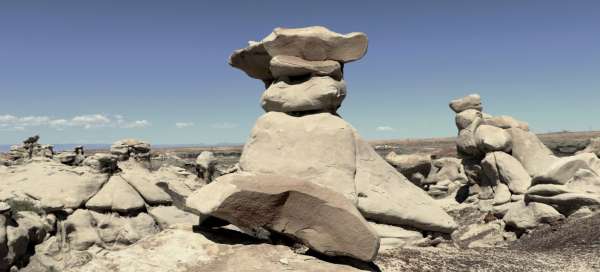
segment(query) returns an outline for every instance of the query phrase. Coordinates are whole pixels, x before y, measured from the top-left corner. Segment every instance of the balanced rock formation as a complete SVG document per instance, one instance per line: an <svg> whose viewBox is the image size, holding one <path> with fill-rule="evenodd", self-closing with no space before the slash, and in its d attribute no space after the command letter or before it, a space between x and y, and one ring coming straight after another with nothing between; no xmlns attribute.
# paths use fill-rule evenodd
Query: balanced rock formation
<svg viewBox="0 0 600 272"><path fill-rule="evenodd" d="M476 195L481 211L490 211L496 216L503 219L507 226L521 231L534 228L543 223L552 223L583 210L600 206L600 159L593 153L582 152L569 157L558 157L547 147L540 140L535 134L529 131L529 125L510 116L494 116L484 113L479 95L470 95L464 98L453 100L450 104L450 108L457 113L455 121L460 131L456 142L458 152L469 175L469 195Z"/></svg>
<svg viewBox="0 0 600 272"><path fill-rule="evenodd" d="M430 196L409 181L381 158L358 134L355 129L337 115L336 111L346 94L346 88L343 78L343 64L361 58L367 52L367 37L362 33L339 34L322 27L308 27L296 29L277 29L260 42L251 42L249 47L235 51L230 58L231 65L244 71L250 76L264 81L268 90L262 96L262 106L268 112L259 118L243 151L239 166L240 171L257 174L278 175L310 181L340 193L353 203L366 218L387 224L411 226L417 229L449 233L457 227L453 219L434 203Z"/></svg>
<svg viewBox="0 0 600 272"><path fill-rule="evenodd" d="M211 182L213 180L215 173L217 162L213 152L207 151L203 151L197 156L196 161L196 170L199 177L204 179L208 182Z"/></svg>
<svg viewBox="0 0 600 272"><path fill-rule="evenodd" d="M317 64L308 62L315 61L334 61L342 64L362 58L366 52L368 42L365 33L351 33L344 35L331 31L325 27L315 26L303 28L277 28L269 35L259 42L250 42L247 48L236 50L229 60L229 64L244 71L251 77L262 80L269 84L281 76L297 76L300 66L312 74L316 66L321 66L320 70L328 70L321 67L331 65L331 62ZM275 56L285 56L278 59L271 61ZM336 74L335 69L330 69L332 76ZM280 70L285 70L287 74L281 74ZM302 60L296 59L289 61L292 57L296 57ZM280 69L281 66L287 66L287 69ZM292 66L296 67L292 69L288 67ZM272 70L276 71L274 76ZM270 67L273 61L274 66Z"/></svg>
<svg viewBox="0 0 600 272"><path fill-rule="evenodd" d="M124 139L114 142L110 148L111 154L117 156L120 161L128 160L131 156L132 157L139 160L148 160L150 156L150 152L151 148L150 144L147 142L135 139Z"/></svg>

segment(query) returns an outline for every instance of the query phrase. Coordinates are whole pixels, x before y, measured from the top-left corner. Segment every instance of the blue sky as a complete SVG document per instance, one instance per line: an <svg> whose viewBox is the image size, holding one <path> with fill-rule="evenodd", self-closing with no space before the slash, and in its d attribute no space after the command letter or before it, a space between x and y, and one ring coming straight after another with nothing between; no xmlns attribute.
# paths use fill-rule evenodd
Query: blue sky
<svg viewBox="0 0 600 272"><path fill-rule="evenodd" d="M370 42L368 54L361 60L347 65L344 71L349 93L339 113L369 139L380 139L449 136L455 134L454 116L446 104L453 98L476 92L483 96L485 110L492 114L507 114L528 121L535 132L600 129L600 1L224 1L91 1L8 1L0 1L0 144L15 143L32 134L39 133L44 143L109 143L123 137L142 138L156 144L244 142L256 120L263 112L259 105L263 84L228 66L227 59L233 50L246 46L247 41L261 39L275 27L295 27L322 25L341 33L360 31L367 33Z"/></svg>

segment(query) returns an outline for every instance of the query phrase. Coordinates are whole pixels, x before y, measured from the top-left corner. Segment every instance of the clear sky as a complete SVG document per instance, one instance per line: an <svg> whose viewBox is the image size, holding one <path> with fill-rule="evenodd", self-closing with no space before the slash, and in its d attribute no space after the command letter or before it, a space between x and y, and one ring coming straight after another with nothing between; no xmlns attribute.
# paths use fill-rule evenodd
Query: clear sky
<svg viewBox="0 0 600 272"><path fill-rule="evenodd" d="M369 139L431 137L455 135L454 115L447 106L448 100L474 92L482 94L485 110L492 114L508 114L529 122L533 130L540 132L563 130L600 130L600 1L591 0L565 1L458 1L188 1L110 0L37 1L0 1L0 144L18 143L27 136L39 133L44 143L109 143L123 137L143 138L155 144L245 142L256 119L263 113L258 100L264 88L262 83L229 66L226 61L232 51L246 46L248 40L260 40L275 27L295 27L322 25L341 33L356 31L365 32L369 38L369 51L363 59L347 65L344 71L349 93L339 113Z"/></svg>

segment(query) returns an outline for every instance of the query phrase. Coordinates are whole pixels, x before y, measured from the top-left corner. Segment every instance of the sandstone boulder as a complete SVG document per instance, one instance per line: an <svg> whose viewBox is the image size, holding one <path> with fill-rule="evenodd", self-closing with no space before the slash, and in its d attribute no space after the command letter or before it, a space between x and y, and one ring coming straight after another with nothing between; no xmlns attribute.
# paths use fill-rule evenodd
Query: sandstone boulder
<svg viewBox="0 0 600 272"><path fill-rule="evenodd" d="M487 178L493 181L493 183L503 183L507 184L511 192L518 194L524 194L531 185L531 179L529 175L518 160L506 153L502 152L492 152L487 154L485 158L481 161L482 168Z"/></svg>
<svg viewBox="0 0 600 272"><path fill-rule="evenodd" d="M280 112L269 112L260 117L257 121L245 146L240 159L240 170L258 174L277 174L311 181L341 193L356 204L355 180L356 156L353 128L341 118L328 113L313 114L300 117L294 117Z"/></svg>
<svg viewBox="0 0 600 272"><path fill-rule="evenodd" d="M467 177L461 160L456 158L443 158L437 159L432 161L432 167L426 179L425 184L435 184L445 180L452 181L456 181L460 183L467 183L468 179Z"/></svg>
<svg viewBox="0 0 600 272"><path fill-rule="evenodd" d="M408 178L414 183L418 185L412 178L415 174L419 173L423 176L428 175L431 169L431 164L432 162L430 154L405 154L399 155L392 151L385 156L385 160L397 169L401 173Z"/></svg>
<svg viewBox="0 0 600 272"><path fill-rule="evenodd" d="M141 177L135 177L131 175L122 175L120 176L130 184L143 198L147 204L154 205L168 205L172 203L172 200L170 195L164 191L149 179Z"/></svg>
<svg viewBox="0 0 600 272"><path fill-rule="evenodd" d="M180 227L188 229L192 229L192 227L199 224L199 216L179 209L174 206L159 206L150 209L149 213L155 220L162 229L173 227Z"/></svg>
<svg viewBox="0 0 600 272"><path fill-rule="evenodd" d="M459 130L465 129L466 128L478 118L482 118L482 114L479 110L473 109L468 109L463 111L456 114L455 118L455 122L458 129Z"/></svg>
<svg viewBox="0 0 600 272"><path fill-rule="evenodd" d="M116 249L122 246L130 245L145 237L158 233L159 229L152 217L145 213L140 213L134 216L121 216L115 213L111 213L107 214L90 211L97 228L95 228L102 243L111 246L111 249Z"/></svg>
<svg viewBox="0 0 600 272"><path fill-rule="evenodd" d="M481 151L478 147L478 143L475 136L475 132L476 132L481 123L482 119L478 117L474 120L471 123L467 128L460 130L458 136L456 140L457 149L458 153L470 156L476 156L480 155Z"/></svg>
<svg viewBox="0 0 600 272"><path fill-rule="evenodd" d="M295 56L311 61L332 60L338 61L344 63L360 59L365 55L367 48L367 36L363 33L355 32L344 35L331 31L325 27L317 26L312 27L298 28L277 28L268 36L263 41L266 50L272 56L282 55Z"/></svg>
<svg viewBox="0 0 600 272"><path fill-rule="evenodd" d="M151 149L151 145L147 142L136 139L123 139L118 141L117 141L111 145L110 151L113 155L117 156L120 161L128 160L132 156L138 158L148 158Z"/></svg>
<svg viewBox="0 0 600 272"><path fill-rule="evenodd" d="M279 55L272 58L270 62L270 69L272 76L276 79L284 77L289 77L309 75L314 76L329 76L336 80L340 81L342 78L341 66L339 62L331 60L317 61L309 61L298 57L292 56Z"/></svg>
<svg viewBox="0 0 600 272"><path fill-rule="evenodd" d="M311 78L304 82L298 83L288 82L281 80L274 83L264 92L261 98L261 105L265 111L290 112L323 111L335 112L340 106L346 95L346 86L344 81L338 81L328 76L311 77Z"/></svg>
<svg viewBox="0 0 600 272"><path fill-rule="evenodd" d="M536 176L542 173L559 158L553 155L552 151L543 144L534 133L517 128L511 128L506 131L511 135L512 143L512 156L519 160L530 176Z"/></svg>
<svg viewBox="0 0 600 272"><path fill-rule="evenodd" d="M90 211L83 209L78 209L66 219L64 223L64 227L66 236L66 240L69 244L70 248L77 250L85 250L93 245L101 243L101 240L96 230L96 222Z"/></svg>
<svg viewBox="0 0 600 272"><path fill-rule="evenodd" d="M586 146L586 148L578 152L578 154L581 153L592 153L596 154L597 157L600 157L600 137L598 137L596 138L590 139L590 143Z"/></svg>
<svg viewBox="0 0 600 272"><path fill-rule="evenodd" d="M273 57L281 55L298 57L310 61L317 61L332 60L344 63L360 59L366 53L368 42L367 38L365 34L355 32L344 35L333 32L324 27L319 26L298 28L277 28L269 35L259 42L251 42L247 48L237 50L229 57L229 64L246 72L248 76L266 81L272 81L274 77L271 73L270 69L270 62Z"/></svg>
<svg viewBox="0 0 600 272"><path fill-rule="evenodd" d="M488 125L504 129L514 128L518 128L527 131L529 130L529 125L525 122L517 120L511 116L507 116L503 115L504 116L497 116L488 118L484 118L483 123L486 125Z"/></svg>
<svg viewBox="0 0 600 272"><path fill-rule="evenodd" d="M379 248L379 239L377 235L350 201L334 191L307 181L288 177L269 175L257 175L245 173L237 173L220 177L214 182L197 191L187 199L187 206L201 215L210 215L227 221L239 227L252 229L263 228L295 238L311 248L326 255L337 256L348 256L365 261L372 261L375 257Z"/></svg>
<svg viewBox="0 0 600 272"><path fill-rule="evenodd" d="M470 109L474 109L480 111L483 109L481 102L481 97L477 94L472 94L462 98L456 99L451 101L449 105L452 110L457 113Z"/></svg>
<svg viewBox="0 0 600 272"><path fill-rule="evenodd" d="M377 154L373 148L355 132L356 152L356 166L355 181L358 198L358 207L365 217L385 224L409 226L419 229L447 233L452 232L457 226L453 219L424 191L409 181Z"/></svg>
<svg viewBox="0 0 600 272"><path fill-rule="evenodd" d="M507 225L515 228L521 230L531 229L536 227L542 223L554 223L565 218L551 206L545 204L533 202L526 204L523 202L519 202L520 204L512 207L508 210L503 218Z"/></svg>
<svg viewBox="0 0 600 272"><path fill-rule="evenodd" d="M101 173L113 173L118 171L117 156L110 154L101 153L97 153L87 158L83 161L83 165L91 168L95 171Z"/></svg>
<svg viewBox="0 0 600 272"><path fill-rule="evenodd" d="M100 191L89 200L86 202L85 206L89 209L99 211L112 211L124 213L136 212L145 209L145 204L144 200L135 189L120 176L112 176L106 185L104 185Z"/></svg>
<svg viewBox="0 0 600 272"><path fill-rule="evenodd" d="M484 153L498 151L510 151L511 146L512 144L510 135L503 129L497 127L486 125L480 125L475 132L475 140L477 143L479 149Z"/></svg>
<svg viewBox="0 0 600 272"><path fill-rule="evenodd" d="M494 189L494 193L493 204L495 205L499 205L504 204L510 202L511 198L511 193L507 185L506 185L502 183L498 183Z"/></svg>
<svg viewBox="0 0 600 272"><path fill-rule="evenodd" d="M379 251L380 252L388 250L395 248L407 246L414 244L420 241L424 238L423 234L417 231L405 229L401 227L375 223L369 222L371 226L377 233L380 239L380 243L381 245Z"/></svg>
<svg viewBox="0 0 600 272"><path fill-rule="evenodd" d="M576 172L582 169L588 170L596 174L600 173L600 160L594 153L581 153L576 155L557 159L543 171L541 171L533 178L532 183L535 184L565 184L574 176Z"/></svg>
<svg viewBox="0 0 600 272"><path fill-rule="evenodd" d="M57 205L63 208L77 208L81 206L96 193L107 182L108 178L107 174L95 173L85 168L75 168L64 165L55 161L44 159L46 160L34 161L25 165L20 165L5 171L0 171L0 178L2 185L0 188L0 194L12 195L11 191L17 194L25 194L45 203L58 203Z"/></svg>

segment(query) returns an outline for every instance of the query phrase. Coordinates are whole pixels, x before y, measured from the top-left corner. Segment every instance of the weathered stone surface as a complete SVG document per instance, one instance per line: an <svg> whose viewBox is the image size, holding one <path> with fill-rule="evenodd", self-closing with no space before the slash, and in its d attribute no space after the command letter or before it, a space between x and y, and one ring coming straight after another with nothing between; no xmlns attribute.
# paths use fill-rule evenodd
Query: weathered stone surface
<svg viewBox="0 0 600 272"><path fill-rule="evenodd" d="M89 200L86 202L85 206L89 209L99 211L113 211L125 213L138 211L145 208L145 203L143 199L136 190L129 185L124 179L119 176L112 176L106 185L104 185L100 191Z"/></svg>
<svg viewBox="0 0 600 272"><path fill-rule="evenodd" d="M474 135L479 149L484 153L498 151L510 151L511 145L511 138L509 134L503 129L497 127L486 125L480 125L477 129Z"/></svg>
<svg viewBox="0 0 600 272"><path fill-rule="evenodd" d="M449 233L453 231L457 226L453 219L440 207L435 203L433 199L417 186L413 184L380 157L368 143L355 133L356 140L356 172L355 179L358 196L358 207L365 217L385 224L410 226L418 229Z"/></svg>
<svg viewBox="0 0 600 272"><path fill-rule="evenodd" d="M62 152L53 157L62 163L69 165L73 165L77 156L78 155L73 152Z"/></svg>
<svg viewBox="0 0 600 272"><path fill-rule="evenodd" d="M355 148L353 128L342 119L329 113L312 114L300 117L294 117L280 112L270 112L265 114L258 119L244 148L240 161L240 170L258 174L277 174L312 181L343 194L349 199L356 203L356 197L354 177L356 166Z"/></svg>
<svg viewBox="0 0 600 272"><path fill-rule="evenodd" d="M437 159L432 161L432 167L426 179L425 184L435 184L445 180L450 181L457 181L460 183L465 183L469 180L466 175L465 170L460 159L447 157L449 158L443 158Z"/></svg>
<svg viewBox="0 0 600 272"><path fill-rule="evenodd" d="M342 75L341 66L339 62L331 60L317 61L309 61L298 57L292 56L279 55L272 58L270 62L270 69L272 76L276 79L284 77L289 77L309 75L314 76L329 76L338 81L342 79Z"/></svg>
<svg viewBox="0 0 600 272"><path fill-rule="evenodd" d="M207 169L214 167L217 162L217 161L213 152L207 151L202 151L197 157L196 159L196 163L201 166Z"/></svg>
<svg viewBox="0 0 600 272"><path fill-rule="evenodd" d="M428 175L431 169L431 164L432 162L430 154L403 154L399 155L392 151L385 156L385 160L397 169L401 173L406 177L410 179L414 183L418 185L415 181L410 178L415 174L419 173L423 176Z"/></svg>
<svg viewBox="0 0 600 272"><path fill-rule="evenodd" d="M535 228L542 223L552 223L565 218L551 206L545 204L533 202L526 204L523 202L517 202L521 204L512 207L508 210L503 218L507 225L522 230Z"/></svg>
<svg viewBox="0 0 600 272"><path fill-rule="evenodd" d="M451 101L449 105L452 110L457 113L470 109L474 109L480 111L483 109L480 96L477 94L473 94L457 99Z"/></svg>
<svg viewBox="0 0 600 272"><path fill-rule="evenodd" d="M457 146L457 150L459 154L464 154L472 156L478 156L481 152L478 147L478 143L475 137L475 133L477 129L480 125L482 120L481 118L477 118L471 122L471 124L467 128L460 130L456 142Z"/></svg>
<svg viewBox="0 0 600 272"><path fill-rule="evenodd" d="M504 116L497 116L488 118L484 118L483 123L483 124L505 129L512 128L519 128L525 131L529 131L529 125L525 122L517 120L511 116L507 116L503 115Z"/></svg>
<svg viewBox="0 0 600 272"><path fill-rule="evenodd" d="M569 192L550 196L544 196L531 194L527 193L525 200L527 201L543 203L554 206L563 214L568 215L576 211L582 207L587 206L596 206L600 205L600 196L591 194L579 193L573 193Z"/></svg>
<svg viewBox="0 0 600 272"><path fill-rule="evenodd" d="M518 194L524 194L531 185L531 179L529 175L518 160L506 153L502 152L492 152L487 154L485 158L481 162L483 170L488 179L492 180L496 183L503 183L507 184L511 192Z"/></svg>
<svg viewBox="0 0 600 272"><path fill-rule="evenodd" d="M423 234L417 231L412 230L408 230L401 227L375 223L369 222L371 226L376 232L380 239L380 243L381 245L379 251L380 252L400 247L411 245L423 239Z"/></svg>
<svg viewBox="0 0 600 272"><path fill-rule="evenodd" d="M85 250L95 244L99 244L101 240L96 230L96 222L90 211L82 209L78 209L65 220L64 227L66 235L66 239L69 244L70 248L77 250Z"/></svg>
<svg viewBox="0 0 600 272"><path fill-rule="evenodd" d="M590 143L586 146L586 148L576 153L592 153L596 154L597 157L600 157L600 137L596 137L598 138L594 138L590 139Z"/></svg>
<svg viewBox="0 0 600 272"><path fill-rule="evenodd" d="M194 191L200 188L206 184L206 181L200 178L196 175L182 168L178 167L170 166L166 166L152 172L152 180L160 187L165 190L170 191L174 193L183 198L187 197L189 195Z"/></svg>
<svg viewBox="0 0 600 272"><path fill-rule="evenodd" d="M323 111L334 112L340 107L346 95L346 86L344 81L338 81L328 76L317 76L311 78L304 82L298 83L287 82L282 80L276 82L270 85L268 89L264 92L261 98L261 104L264 110L268 112L272 111L283 112Z"/></svg>
<svg viewBox="0 0 600 272"><path fill-rule="evenodd" d="M494 189L494 205L499 205L510 202L511 196L510 190L509 190L508 186L502 183L498 183Z"/></svg>
<svg viewBox="0 0 600 272"><path fill-rule="evenodd" d="M281 55L296 56L308 60L318 61L319 60L335 60L341 62L349 62L362 58L366 52L367 48L367 36L363 33L355 32L344 35L331 31L325 27L317 26L312 27L298 28L277 28L268 36L263 41L266 50L273 56Z"/></svg>
<svg viewBox="0 0 600 272"><path fill-rule="evenodd" d="M368 42L367 38L365 34L356 32L343 35L333 32L324 27L314 26L315 27L295 28L277 28L260 42L251 42L247 48L237 50L230 56L229 63L234 67L241 69L251 77L263 80L269 81L274 78L269 68L272 57L281 55L298 57L310 61L317 61L332 60L344 63L360 59L366 53Z"/></svg>
<svg viewBox="0 0 600 272"><path fill-rule="evenodd" d="M462 248L471 248L494 247L500 245L504 242L504 224L500 221L496 220L485 224L470 224L461 228L456 232L452 234L454 242Z"/></svg>
<svg viewBox="0 0 600 272"><path fill-rule="evenodd" d="M150 209L149 213L155 220L162 229L173 227L180 227L188 229L192 229L192 226L199 224L199 216L179 209L173 206L159 206Z"/></svg>
<svg viewBox="0 0 600 272"><path fill-rule="evenodd" d="M101 188L104 183L108 180L108 176L104 174L94 173L85 168L75 168L67 166L55 161L46 159L38 161L33 161L25 165L20 165L5 171L0 171L0 178L2 185L0 188L0 195L5 194L9 195L13 192L26 194L46 203L50 203L54 202L65 208L76 208L81 206Z"/></svg>
<svg viewBox="0 0 600 272"><path fill-rule="evenodd" d="M167 205L172 203L172 200L169 194L164 191L154 183L148 179L140 178L133 178L132 179L130 175L126 180L143 198L147 204L154 205Z"/></svg>
<svg viewBox="0 0 600 272"><path fill-rule="evenodd" d="M152 217L145 213L140 213L135 216L121 216L115 213L107 214L90 211L94 221L98 225L96 230L100 239L103 243L108 244L114 249L116 249L121 246L130 245L145 237L158 233L159 229Z"/></svg>
<svg viewBox="0 0 600 272"><path fill-rule="evenodd" d="M456 114L455 118L455 122L458 129L459 130L465 129L466 128L474 121L478 118L482 118L482 114L479 110L473 109L468 109L463 111Z"/></svg>
<svg viewBox="0 0 600 272"><path fill-rule="evenodd" d="M540 184L533 186L527 191L525 200L549 204L555 206L562 214L569 215L583 207L600 205L600 177L593 172L586 169L580 169L565 185L557 184Z"/></svg>
<svg viewBox="0 0 600 272"><path fill-rule="evenodd" d="M151 145L147 142L141 140L135 139L124 139L117 141L111 145L110 151L113 155L117 156L120 161L128 160L131 156L136 157L141 157L145 158L148 157L151 149Z"/></svg>
<svg viewBox="0 0 600 272"><path fill-rule="evenodd" d="M117 156L110 154L101 153L97 153L87 158L83 161L83 165L91 168L97 172L102 173L112 173L116 172L118 168L117 163Z"/></svg>
<svg viewBox="0 0 600 272"><path fill-rule="evenodd" d="M600 175L593 171L586 169L580 169L575 172L573 177L567 182L566 187L570 190L586 193L596 194L600 195Z"/></svg>
<svg viewBox="0 0 600 272"><path fill-rule="evenodd" d="M167 205L172 203L172 200L169 194L155 184L155 182L153 181L151 172L140 166L123 172L115 175L120 177L124 180L130 185L142 196L146 203L153 205Z"/></svg>
<svg viewBox="0 0 600 272"><path fill-rule="evenodd" d="M552 151L545 146L534 133L517 128L511 128L506 131L511 135L512 141L512 156L519 160L530 176L536 176L542 173L559 158L553 155Z"/></svg>
<svg viewBox="0 0 600 272"><path fill-rule="evenodd" d="M367 261L372 261L375 257L379 248L379 238L351 202L338 193L308 181L287 177L271 175L257 175L245 173L238 173L220 177L214 182L195 192L187 200L187 206L202 215L211 215L243 228L263 228L293 237L313 249L324 254L334 256L348 256Z"/></svg>
<svg viewBox="0 0 600 272"><path fill-rule="evenodd" d="M572 156L560 158L556 160L543 171L541 171L533 178L532 183L535 184L566 184L575 174L579 169L585 169L596 173L600 173L600 160L594 153L583 153Z"/></svg>
<svg viewBox="0 0 600 272"><path fill-rule="evenodd" d="M259 244L239 245L248 241L248 237L235 239L240 236L229 233L223 233L232 241L227 243L214 242L212 237L185 230L171 229L159 233L122 250L112 251L97 255L89 262L82 266L69 269L68 271L77 272L104 271L108 268L117 267L119 271L162 271L177 272L200 271L220 271L227 272L250 271L256 272L263 271L296 271L337 272L365 271L348 265L329 263L307 255L296 254L290 248L280 245L272 245L264 243Z"/></svg>

